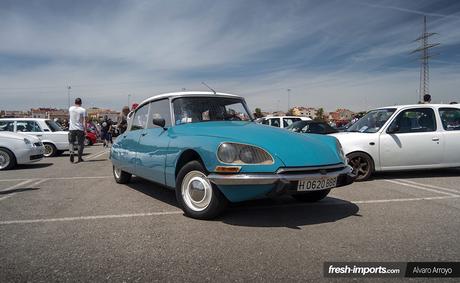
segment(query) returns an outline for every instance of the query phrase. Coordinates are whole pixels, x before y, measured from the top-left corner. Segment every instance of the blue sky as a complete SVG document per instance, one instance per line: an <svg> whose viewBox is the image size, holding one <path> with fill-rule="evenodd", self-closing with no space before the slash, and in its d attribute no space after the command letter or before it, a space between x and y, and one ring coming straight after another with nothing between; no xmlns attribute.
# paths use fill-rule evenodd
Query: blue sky
<svg viewBox="0 0 460 283"><path fill-rule="evenodd" d="M435 52L440 54L431 61L431 92L435 102L460 101L460 1L372 1L360 0L338 1L80 1L2 1L0 7L0 109L25 109L38 106L66 107L67 103L67 85L72 85L72 97L82 97L85 105L120 109L127 101L128 94L132 94L132 100L139 101L158 93L182 90L203 90L202 80L218 90L244 95L251 108L260 107L264 110L287 109L287 89L291 88L291 105L322 106L329 110L342 107L358 110L387 105L411 103L416 102L419 79L419 66L415 56L408 53L418 45L413 40L421 33L423 14L427 14L429 31L440 33L431 39L442 44Z"/></svg>

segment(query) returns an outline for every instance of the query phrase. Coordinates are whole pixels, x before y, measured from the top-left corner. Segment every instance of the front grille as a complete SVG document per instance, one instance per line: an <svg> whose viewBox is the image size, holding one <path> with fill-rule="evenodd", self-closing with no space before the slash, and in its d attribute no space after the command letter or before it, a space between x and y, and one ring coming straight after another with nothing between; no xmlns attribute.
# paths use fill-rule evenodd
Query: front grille
<svg viewBox="0 0 460 283"><path fill-rule="evenodd" d="M321 174L332 172L339 171L343 169L346 165L342 164L344 163L340 163L338 164L328 165L324 166L304 167L283 167L278 169L277 172L279 174L287 174L289 175L302 174L323 173Z"/></svg>
<svg viewBox="0 0 460 283"><path fill-rule="evenodd" d="M30 160L35 160L43 158L45 156L42 154L38 154L40 155L32 155L30 156Z"/></svg>

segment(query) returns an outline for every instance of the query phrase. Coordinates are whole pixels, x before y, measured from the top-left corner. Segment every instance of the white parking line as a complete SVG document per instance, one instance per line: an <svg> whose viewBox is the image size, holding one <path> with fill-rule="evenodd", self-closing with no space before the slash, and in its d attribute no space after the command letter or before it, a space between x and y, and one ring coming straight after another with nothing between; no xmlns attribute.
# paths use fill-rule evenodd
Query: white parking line
<svg viewBox="0 0 460 283"><path fill-rule="evenodd" d="M452 197L459 197L459 195L446 192L434 189L426 188L427 187L422 187L420 183L420 185L411 184L409 183L401 182L404 180L399 180L398 178L398 181L394 180L389 180L385 179L384 181L392 183L401 185L418 189L436 193L448 195Z"/></svg>
<svg viewBox="0 0 460 283"><path fill-rule="evenodd" d="M97 153L94 154L89 156L89 157L85 159L90 160L103 155L108 153L109 152L108 150L104 150L104 151Z"/></svg>
<svg viewBox="0 0 460 283"><path fill-rule="evenodd" d="M374 200L354 201L350 201L353 203L360 204L379 203L399 202L417 201L430 200L449 199L456 198L460 197L460 196L440 196L438 197L430 197L412 198L392 199Z"/></svg>
<svg viewBox="0 0 460 283"><path fill-rule="evenodd" d="M31 179L33 180L23 182L14 186L11 187L7 189L2 190L2 191L6 191L16 189L27 184L28 186L33 187L38 185L48 180L49 179L44 179L36 180L36 182L32 183L30 182L35 179ZM10 194L0 198L0 201L4 200L11 197L15 195L17 193L12 193Z"/></svg>
<svg viewBox="0 0 460 283"><path fill-rule="evenodd" d="M48 180L68 180L87 179L98 179L109 178L113 178L113 176L112 175L108 175L106 176L85 176L67 177L55 177L45 178ZM7 182L22 181L31 181L36 180L41 178L30 178L32 179L23 178L21 179L8 179L0 180L1 181Z"/></svg>
<svg viewBox="0 0 460 283"><path fill-rule="evenodd" d="M0 225L21 224L41 223L52 222L65 222L69 221L90 220L104 219L123 218L139 217L154 216L160 216L167 215L182 214L182 211L177 210L175 211L154 212L148 213L127 214L113 215L109 215L87 216L74 217L52 218L48 218L25 220L0 221Z"/></svg>
<svg viewBox="0 0 460 283"><path fill-rule="evenodd" d="M451 192L456 194L459 193L460 193L460 191L448 188L433 185L425 184L409 180L403 179L404 180L399 180L407 183L416 184L414 185L419 185L430 188L442 190Z"/></svg>
<svg viewBox="0 0 460 283"><path fill-rule="evenodd" d="M1 192L12 190L20 187L35 180L38 180L36 179L26 179L26 180L22 182L17 184L1 190L0 191Z"/></svg>

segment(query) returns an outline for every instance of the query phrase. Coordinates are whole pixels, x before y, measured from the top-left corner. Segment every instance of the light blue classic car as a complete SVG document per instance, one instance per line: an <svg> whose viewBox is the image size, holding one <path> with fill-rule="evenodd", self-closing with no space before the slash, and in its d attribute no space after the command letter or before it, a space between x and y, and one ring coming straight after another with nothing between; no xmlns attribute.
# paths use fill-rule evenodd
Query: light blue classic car
<svg viewBox="0 0 460 283"><path fill-rule="evenodd" d="M333 137L310 134L306 135L289 132L281 129L254 123L245 101L242 97L224 93L202 92L179 92L154 96L140 103L137 109L129 115L128 130L117 138L111 149L114 179L119 183L127 183L133 175L158 183L175 190L178 202L187 216L200 219L210 219L220 214L229 202L237 202L258 198L283 194L289 194L301 201L318 201L326 197L330 189L353 183L352 168L348 166L340 144L337 139Z"/></svg>

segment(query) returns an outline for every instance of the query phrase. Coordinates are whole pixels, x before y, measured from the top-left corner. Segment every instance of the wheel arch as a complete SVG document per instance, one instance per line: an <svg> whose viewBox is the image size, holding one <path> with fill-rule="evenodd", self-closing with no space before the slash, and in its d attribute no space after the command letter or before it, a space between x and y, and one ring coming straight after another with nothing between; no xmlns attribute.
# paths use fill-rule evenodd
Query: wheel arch
<svg viewBox="0 0 460 283"><path fill-rule="evenodd" d="M181 168L186 164L191 161L197 160L198 161L202 164L205 169L206 169L206 167L200 155L196 150L190 149L186 149L186 150L182 152L176 162L175 167L175 173L174 177L177 178L177 176Z"/></svg>
<svg viewBox="0 0 460 283"><path fill-rule="evenodd" d="M14 151L9 148L5 146L0 145L0 149L4 149L8 151L13 155L14 161L15 162L17 163L18 161L18 159Z"/></svg>

